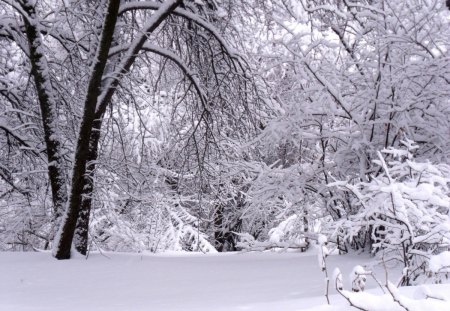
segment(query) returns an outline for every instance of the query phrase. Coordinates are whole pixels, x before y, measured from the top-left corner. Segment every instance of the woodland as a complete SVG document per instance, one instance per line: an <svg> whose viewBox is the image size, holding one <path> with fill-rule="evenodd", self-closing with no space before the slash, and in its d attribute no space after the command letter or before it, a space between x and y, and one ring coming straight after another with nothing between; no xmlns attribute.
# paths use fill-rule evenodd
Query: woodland
<svg viewBox="0 0 450 311"><path fill-rule="evenodd" d="M110 0L0 0L0 251L51 250L56 259L69 259L76 252L87 256L90 251L137 252L193 251L207 253L280 248L305 250L323 236L342 253L355 251L369 253L405 267L401 283L410 286L430 267L429 259L450 249L450 11L444 0L245 0L170 0L158 1Z"/></svg>

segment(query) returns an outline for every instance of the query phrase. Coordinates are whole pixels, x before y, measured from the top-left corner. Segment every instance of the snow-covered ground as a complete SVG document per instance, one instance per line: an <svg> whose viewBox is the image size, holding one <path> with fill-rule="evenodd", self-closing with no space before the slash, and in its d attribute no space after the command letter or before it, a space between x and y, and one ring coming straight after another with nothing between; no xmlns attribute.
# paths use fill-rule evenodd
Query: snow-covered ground
<svg viewBox="0 0 450 311"><path fill-rule="evenodd" d="M53 259L49 253L0 253L0 310L11 311L94 310L98 311L127 310L133 311L144 310L176 310L193 311L213 310L232 311L236 310L283 311L308 309L315 310L350 310L346 301L333 290L330 299L334 307L318 306L327 303L324 294L324 277L318 265L315 249L305 253L233 253L204 255L192 254L165 254L161 255L145 254L91 254L88 260L80 257L71 260L59 261ZM367 256L345 255L347 256L330 256L326 262L331 275L334 267L339 266L342 272L345 287L350 288L348 275L356 264L371 265L371 258ZM446 296L450 302L450 287L446 285L430 286L431 292ZM375 283L369 279L367 286L372 293L381 294ZM408 296L418 298L421 291L417 288L406 289ZM380 276L380 280L384 283L384 270L380 267L375 267L376 274ZM450 310L450 304L440 302L439 311ZM390 279L395 281L398 276L390 271Z"/></svg>

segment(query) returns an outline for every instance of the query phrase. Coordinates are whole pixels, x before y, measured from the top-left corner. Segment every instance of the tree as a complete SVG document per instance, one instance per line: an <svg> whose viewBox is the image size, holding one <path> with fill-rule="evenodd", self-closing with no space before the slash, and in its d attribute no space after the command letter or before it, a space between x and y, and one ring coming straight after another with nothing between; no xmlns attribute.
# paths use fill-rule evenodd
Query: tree
<svg viewBox="0 0 450 311"><path fill-rule="evenodd" d="M383 172L369 182L362 182L352 185L345 182L335 182L335 186L342 187L351 192L356 208L335 224L337 228L344 229L346 241L356 238L363 240L367 238L371 251L380 255L384 261L399 261L404 265L402 285L409 285L421 275L432 255L441 251L450 238L449 215L450 205L448 201L450 179L448 177L450 170L450 165L415 161L413 154L417 152L418 146L410 140L402 141L404 148L400 149L389 148L382 151L375 163L381 167ZM392 156L392 160L386 161L387 156Z"/></svg>
<svg viewBox="0 0 450 311"><path fill-rule="evenodd" d="M210 244L220 251L234 250L240 234L250 233L256 241L270 239L271 233L286 230L281 240L299 239L321 219L323 230L333 230L335 222L357 212L359 204L350 192L340 187L329 187L336 180L346 180L350 186L371 182L383 176L383 169L376 162L378 150L400 147L400 141L412 138L420 147L415 155L418 162L429 159L436 163L448 163L449 94L448 28L447 11L442 1L323 1L283 0L234 2L230 1L82 1L76 2L2 0L0 30L0 207L7 218L0 221L0 234L8 237L7 243L23 248L54 246L56 258L69 258L72 244L83 255L89 250L89 241L101 247L123 250L126 244L135 249L210 249ZM367 247L357 236L350 246ZM386 164L394 157L388 154ZM346 234L343 230L337 242Z"/></svg>
<svg viewBox="0 0 450 311"><path fill-rule="evenodd" d="M256 198L252 205L270 227L295 214L301 216L309 213L310 217L330 217L332 223L355 209L348 193L326 186L336 179L354 182L369 181L383 172L373 161L377 156L377 150L397 146L408 136L420 146L416 159L430 159L448 164L448 112L449 87L448 80L448 23L445 18L446 12L441 1L405 1L401 2L381 1L294 1L255 1L254 13L263 12L261 19L263 37L258 49L263 71L273 99L276 116L268 122L258 139L258 149L264 158L253 162L255 178L248 194Z"/></svg>
<svg viewBox="0 0 450 311"><path fill-rule="evenodd" d="M89 217L94 189L95 169L99 155L99 145L102 135L102 127L107 109L113 113L111 102L121 106L121 99L134 95L134 91L140 87L132 74L138 65L151 68L149 54L156 55L164 62L174 63L182 77L174 89L185 94L176 93L173 98L191 108L194 113L186 134L179 143L183 151L188 151L187 156L196 156L200 166L204 161L203 157L209 154L209 147L214 141L213 123L221 119L214 117L214 110L221 111L227 110L232 118L235 113L244 121L239 104L245 108L246 103L238 102L244 98L228 98L225 92L231 85L222 83L236 83L236 89L243 95L249 96L252 86L244 60L229 48L221 34L207 19L206 9L203 4L187 2L180 8L181 0L170 0L163 3L107 1L99 3L84 3L79 7L75 4L57 4L43 1L33 2L23 0L12 3L5 1L4 9L8 16L20 15L21 21L3 25L3 39L13 45L18 44L29 61L31 74L38 96L49 166L49 177L57 218L66 208L54 242L54 256L59 259L69 259L75 231L78 251L86 252ZM80 125L72 146L67 146L73 154L71 181L66 179L63 145L58 124L63 118L58 101L66 101L79 115L75 123ZM65 59L77 64L69 69L81 80L64 82L53 67L62 66ZM48 50L60 47L65 48L65 53L46 54ZM197 45L204 39L209 50L204 51ZM82 111L75 107L81 98L83 105ZM67 92L75 95L68 99L62 95ZM86 23L91 19L95 21L92 28ZM56 19L49 16L61 16Z"/></svg>

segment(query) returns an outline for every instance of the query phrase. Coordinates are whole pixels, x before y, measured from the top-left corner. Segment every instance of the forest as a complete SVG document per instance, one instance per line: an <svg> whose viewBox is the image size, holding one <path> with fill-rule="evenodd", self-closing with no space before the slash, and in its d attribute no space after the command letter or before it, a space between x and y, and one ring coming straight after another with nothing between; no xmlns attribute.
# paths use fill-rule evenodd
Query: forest
<svg viewBox="0 0 450 311"><path fill-rule="evenodd" d="M57 260L98 251L146 253L181 251L209 253L282 249L305 251L325 238L340 254L358 252L399 264L403 269L400 284L413 285L430 269L430 258L450 252L450 4L444 0L164 0L144 1L134 0L0 0L0 251L50 251Z"/></svg>

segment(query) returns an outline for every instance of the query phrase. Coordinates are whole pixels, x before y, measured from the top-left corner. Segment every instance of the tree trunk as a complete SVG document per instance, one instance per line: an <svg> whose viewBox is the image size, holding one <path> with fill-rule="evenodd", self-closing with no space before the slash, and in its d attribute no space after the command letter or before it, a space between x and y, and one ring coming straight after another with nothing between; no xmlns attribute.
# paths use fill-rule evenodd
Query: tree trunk
<svg viewBox="0 0 450 311"><path fill-rule="evenodd" d="M153 14L142 33L130 46L129 50L123 61L118 66L119 72L111 78L104 91L105 92L101 92L103 75L105 69L117 19L120 0L110 0L104 22L102 35L95 59L93 68L86 95L84 110L77 143L76 148L72 179L72 185L67 209L62 221L58 234L56 238L53 252L56 259L69 259L72 243L75 233L76 226L81 208L82 200L82 194L84 190L85 182L86 165L90 155L90 149L91 135L95 119L102 120L104 113L112 98L118 86L122 76L128 73L138 54L148 37L147 34L153 32L171 13L181 2L181 0L173 0L167 1ZM85 207L90 209L90 203ZM88 221L83 224L88 227Z"/></svg>
<svg viewBox="0 0 450 311"><path fill-rule="evenodd" d="M100 133L102 122L102 117L95 120L93 130L91 134L90 148L87 161L88 161L87 173L84 180L85 184L83 189L82 200L75 231L75 238L74 242L76 250L83 255L86 255L88 250L88 239L90 215L92 207L92 201L95 179L95 173L96 161L98 157L98 146L100 138Z"/></svg>
<svg viewBox="0 0 450 311"><path fill-rule="evenodd" d="M97 100L101 92L101 85L103 74L107 61L117 19L120 0L110 0L104 22L102 34L93 67L91 77L89 82L84 106L84 110L78 137L76 148L72 179L72 185L68 205L59 230L59 234L56 238L53 252L56 259L69 259L71 255L71 248L77 222L82 201L82 195L85 184L86 165L90 155L89 150L92 130L96 112Z"/></svg>
<svg viewBox="0 0 450 311"><path fill-rule="evenodd" d="M55 100L49 74L47 61L46 57L42 54L42 47L43 45L39 29L39 24L35 19L36 13L34 7L27 3L21 5L28 16L24 19L25 29L29 47L29 56L31 64L31 71L35 84L39 101L44 132L44 136L48 161L48 174L52 192L54 219L55 223L62 216L67 198L67 184L65 176L61 148L57 126L58 122Z"/></svg>
<svg viewBox="0 0 450 311"><path fill-rule="evenodd" d="M216 249L218 252L222 252L224 249L225 239L224 235L223 220L223 215L224 209L222 204L219 202L216 206L215 210L214 219L214 245Z"/></svg>
<svg viewBox="0 0 450 311"><path fill-rule="evenodd" d="M86 255L88 250L88 241L90 214L92 202L92 195L94 187L94 181L92 180L94 172L85 177L85 185L83 189L81 206L79 212L75 230L74 241L74 245L76 250L82 255Z"/></svg>
<svg viewBox="0 0 450 311"><path fill-rule="evenodd" d="M92 206L92 194L94 187L94 175L95 163L92 163L90 169L92 173L84 179L84 187L82 187L82 197L81 206L77 212L78 217L75 230L76 230L75 248L82 254L86 254L88 246L88 237L90 213ZM102 122L106 110L119 84L120 78L113 78L109 85L106 83L106 90L101 97L101 101L96 104L98 107L94 117L93 128L91 133L89 153L87 157L87 161L92 162L98 159L98 144L100 139ZM136 40L128 57L118 66L120 69L119 77L126 74L130 69L136 58L138 53L142 48L147 39L147 35L143 35ZM161 12L153 14L157 17L144 32L153 32L159 25L181 2L181 0L167 1L166 7L161 7ZM114 39L111 37L111 41Z"/></svg>

